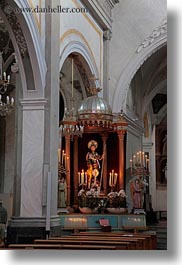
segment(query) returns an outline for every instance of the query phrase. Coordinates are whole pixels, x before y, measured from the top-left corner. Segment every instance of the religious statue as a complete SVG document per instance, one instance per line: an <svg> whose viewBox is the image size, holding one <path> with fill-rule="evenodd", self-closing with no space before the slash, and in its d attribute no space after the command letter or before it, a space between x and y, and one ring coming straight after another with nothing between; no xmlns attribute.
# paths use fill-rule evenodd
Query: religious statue
<svg viewBox="0 0 182 265"><path fill-rule="evenodd" d="M98 147L98 143L94 140L90 140L88 144L88 148L91 150L87 153L86 158L88 170L87 168L87 173L88 181L87 179L88 187L89 188L91 188L91 182L94 185L96 185L98 182L97 178L99 174L100 167L100 163L99 160L102 160L104 156L104 153L101 157L96 151L97 147Z"/></svg>
<svg viewBox="0 0 182 265"><path fill-rule="evenodd" d="M67 191L66 183L64 177L61 177L58 184L58 207L61 208L65 208L66 206L66 189Z"/></svg>
<svg viewBox="0 0 182 265"><path fill-rule="evenodd" d="M130 191L133 204L133 209L139 209L143 208L143 199L144 187L149 185L148 184L145 180L140 179L142 178L140 177L141 178L137 178L134 180L130 181Z"/></svg>

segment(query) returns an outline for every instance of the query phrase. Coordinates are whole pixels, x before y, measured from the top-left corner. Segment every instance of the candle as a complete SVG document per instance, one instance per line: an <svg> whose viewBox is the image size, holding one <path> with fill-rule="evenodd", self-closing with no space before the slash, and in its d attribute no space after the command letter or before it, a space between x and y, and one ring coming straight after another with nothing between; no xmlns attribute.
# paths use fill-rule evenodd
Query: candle
<svg viewBox="0 0 182 265"><path fill-rule="evenodd" d="M11 106L15 105L14 104L14 98L11 98Z"/></svg>
<svg viewBox="0 0 182 265"><path fill-rule="evenodd" d="M6 97L7 103L8 105L10 101L9 100L9 96Z"/></svg>
<svg viewBox="0 0 182 265"><path fill-rule="evenodd" d="M142 152L142 166L146 165L145 164L145 154L146 153Z"/></svg>
<svg viewBox="0 0 182 265"><path fill-rule="evenodd" d="M147 155L145 155L145 166L147 169Z"/></svg>
<svg viewBox="0 0 182 265"><path fill-rule="evenodd" d="M78 183L81 184L80 172L78 172Z"/></svg>
<svg viewBox="0 0 182 265"><path fill-rule="evenodd" d="M142 153L143 152L139 151L139 157L140 161L139 159L140 165L142 161Z"/></svg>
<svg viewBox="0 0 182 265"><path fill-rule="evenodd" d="M112 170L112 173L111 184L113 187L114 179L114 170Z"/></svg>
<svg viewBox="0 0 182 265"><path fill-rule="evenodd" d="M132 161L133 163L132 159L130 159L130 163L131 171L131 177L132 175Z"/></svg>
<svg viewBox="0 0 182 265"><path fill-rule="evenodd" d="M118 175L119 174L115 173L114 185L116 185L117 181L117 177Z"/></svg>
<svg viewBox="0 0 182 265"><path fill-rule="evenodd" d="M10 79L10 75L9 74L7 78L8 82L9 84Z"/></svg>
<svg viewBox="0 0 182 265"><path fill-rule="evenodd" d="M137 163L139 163L139 152L137 152Z"/></svg>
<svg viewBox="0 0 182 265"><path fill-rule="evenodd" d="M82 168L81 177L81 183L83 186L84 182L84 170Z"/></svg>
<svg viewBox="0 0 182 265"><path fill-rule="evenodd" d="M3 73L4 79L5 81L6 79L6 72Z"/></svg>
<svg viewBox="0 0 182 265"><path fill-rule="evenodd" d="M111 186L111 173L109 173L109 186Z"/></svg>
<svg viewBox="0 0 182 265"><path fill-rule="evenodd" d="M60 155L61 157L60 153L61 151L59 148L58 150L58 161L60 164Z"/></svg>
<svg viewBox="0 0 182 265"><path fill-rule="evenodd" d="M133 156L133 166L135 167L136 160L136 156L134 154Z"/></svg>

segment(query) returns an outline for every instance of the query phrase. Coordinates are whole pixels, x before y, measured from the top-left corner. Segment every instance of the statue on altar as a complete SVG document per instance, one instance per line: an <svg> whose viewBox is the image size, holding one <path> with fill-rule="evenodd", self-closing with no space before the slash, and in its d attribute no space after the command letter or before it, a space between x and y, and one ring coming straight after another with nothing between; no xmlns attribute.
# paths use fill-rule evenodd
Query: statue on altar
<svg viewBox="0 0 182 265"><path fill-rule="evenodd" d="M94 140L90 140L88 144L88 148L91 150L87 153L86 157L87 165L88 169L87 170L87 180L88 188L90 189L92 184L92 186L94 186L98 185L98 180L97 178L99 174L100 170L100 163L99 161L103 159L104 155L104 153L101 157L96 151L97 147L98 147L98 143Z"/></svg>
<svg viewBox="0 0 182 265"><path fill-rule="evenodd" d="M66 208L66 196L67 198L66 193L67 189L66 184L64 177L62 177L59 179L58 188L58 207L61 208Z"/></svg>
<svg viewBox="0 0 182 265"><path fill-rule="evenodd" d="M145 180L144 181L140 175L139 177L135 178L135 179L130 181L130 191L133 204L133 209L139 209L143 208L143 199L145 186L148 186L148 184Z"/></svg>

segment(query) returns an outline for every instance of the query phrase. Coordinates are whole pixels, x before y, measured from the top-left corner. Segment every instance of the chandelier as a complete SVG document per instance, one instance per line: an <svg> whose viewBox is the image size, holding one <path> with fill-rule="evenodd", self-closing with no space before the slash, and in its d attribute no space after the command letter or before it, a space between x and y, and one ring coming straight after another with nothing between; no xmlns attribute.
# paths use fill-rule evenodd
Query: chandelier
<svg viewBox="0 0 182 265"><path fill-rule="evenodd" d="M70 135L72 141L74 136L82 137L82 135L84 131L84 126L80 124L77 123L77 115L75 111L74 104L75 99L74 98L74 71L73 73L74 67L74 59L75 58L71 57L71 74L72 78L71 85L72 83L71 90L71 99L70 99L72 108L71 106L70 110L69 108L65 108L64 116L63 120L60 125L59 129L60 135L60 137L68 135Z"/></svg>
<svg viewBox="0 0 182 265"><path fill-rule="evenodd" d="M3 63L3 59L2 56L3 52L0 52L0 116L5 116L10 113L14 106L14 98L10 98L9 96L5 96L5 94L7 91L10 84L10 75L7 75L6 72L3 72L3 66L2 68Z"/></svg>

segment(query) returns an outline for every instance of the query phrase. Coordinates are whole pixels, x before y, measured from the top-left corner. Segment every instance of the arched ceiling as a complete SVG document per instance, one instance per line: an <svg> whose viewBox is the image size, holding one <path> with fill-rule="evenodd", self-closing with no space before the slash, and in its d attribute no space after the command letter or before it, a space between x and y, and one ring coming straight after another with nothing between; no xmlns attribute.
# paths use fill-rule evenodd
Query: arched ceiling
<svg viewBox="0 0 182 265"><path fill-rule="evenodd" d="M142 122L145 112L148 112L152 118L152 124L155 124L158 120L162 120L166 116L167 112L167 107L166 109L167 101L167 46L164 46L156 52L149 58L143 64L139 69L132 80L130 87L130 93L128 93L127 106L128 110L136 112L134 113Z"/></svg>
<svg viewBox="0 0 182 265"><path fill-rule="evenodd" d="M4 53L2 54L4 63L4 65L7 60L8 62L8 60L14 52L13 44L12 44L9 34L7 30L4 22L0 16L0 51Z"/></svg>

